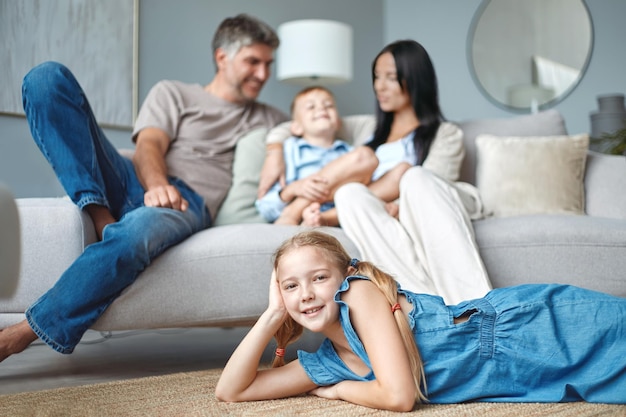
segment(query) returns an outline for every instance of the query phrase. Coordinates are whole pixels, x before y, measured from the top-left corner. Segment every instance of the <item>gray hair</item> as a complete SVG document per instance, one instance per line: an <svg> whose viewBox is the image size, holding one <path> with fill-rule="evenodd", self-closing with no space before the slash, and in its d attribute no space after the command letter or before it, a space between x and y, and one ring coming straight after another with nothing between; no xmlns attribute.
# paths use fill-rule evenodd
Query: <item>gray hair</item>
<svg viewBox="0 0 626 417"><path fill-rule="evenodd" d="M213 57L215 57L215 53L219 47L231 58L243 47L258 43L267 45L273 49L277 49L279 45L279 39L275 31L267 24L253 17L246 14L240 14L234 17L226 18L219 26L214 36L212 44L213 52Z"/></svg>

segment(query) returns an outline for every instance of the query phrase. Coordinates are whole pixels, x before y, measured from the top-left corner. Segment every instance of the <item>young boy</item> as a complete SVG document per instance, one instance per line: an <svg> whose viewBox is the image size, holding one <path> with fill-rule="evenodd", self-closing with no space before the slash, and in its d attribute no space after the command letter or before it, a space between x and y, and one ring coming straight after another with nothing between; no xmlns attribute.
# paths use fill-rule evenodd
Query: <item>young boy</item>
<svg viewBox="0 0 626 417"><path fill-rule="evenodd" d="M292 117L291 130L292 136L285 140L283 147L286 170L285 174L286 186L281 188L279 181L261 198L255 202L256 208L265 219L276 224L285 224L315 226L321 224L334 225L320 219L324 212L334 207L332 200L320 204L315 201L324 201L328 197L327 180L317 174L326 164L351 150L353 146L335 137L340 126L340 120L332 93L323 87L315 86L306 88L298 93L293 100L291 108Z"/></svg>

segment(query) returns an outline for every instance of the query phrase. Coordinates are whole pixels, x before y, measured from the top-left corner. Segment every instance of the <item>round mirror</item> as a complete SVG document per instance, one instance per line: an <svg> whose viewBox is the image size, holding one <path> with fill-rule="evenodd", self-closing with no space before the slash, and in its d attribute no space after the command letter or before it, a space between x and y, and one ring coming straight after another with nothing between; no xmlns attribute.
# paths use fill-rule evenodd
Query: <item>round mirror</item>
<svg viewBox="0 0 626 417"><path fill-rule="evenodd" d="M586 6L582 0L484 0L477 12L471 26L468 38L468 57L470 69L478 86L491 101L508 109L521 112L533 112L553 106L569 94L580 81L590 60L593 42L592 22Z"/></svg>

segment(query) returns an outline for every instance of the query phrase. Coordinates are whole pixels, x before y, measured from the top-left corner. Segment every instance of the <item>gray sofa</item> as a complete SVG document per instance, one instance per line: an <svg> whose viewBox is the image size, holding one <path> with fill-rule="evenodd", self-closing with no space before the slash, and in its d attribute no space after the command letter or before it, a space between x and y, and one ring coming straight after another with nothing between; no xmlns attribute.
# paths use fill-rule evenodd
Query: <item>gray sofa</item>
<svg viewBox="0 0 626 417"><path fill-rule="evenodd" d="M143 272L135 283L124 291L92 328L99 331L156 328L251 325L266 306L272 253L281 242L300 228L295 226L280 226L260 223L254 212L254 193L264 153L264 132L257 132L256 136L240 141L235 158L233 187L217 220L217 226L197 234L167 251ZM541 214L507 217L492 217L474 222L477 242L494 287L499 287L525 283L552 282L569 283L626 297L626 158L591 152L587 152L584 181L585 215L557 214ZM22 268L17 289L12 298L0 300L0 327L20 321L27 307L49 288L66 268L95 238L90 220L65 198L27 198L17 200L20 218L22 245ZM465 133L466 153L460 179L474 183L477 163L476 136L483 133L506 136L562 135L567 132L559 112L551 110L542 113L498 119L462 121L458 123ZM359 257L358 250L339 228L326 228L344 243L353 256Z"/></svg>

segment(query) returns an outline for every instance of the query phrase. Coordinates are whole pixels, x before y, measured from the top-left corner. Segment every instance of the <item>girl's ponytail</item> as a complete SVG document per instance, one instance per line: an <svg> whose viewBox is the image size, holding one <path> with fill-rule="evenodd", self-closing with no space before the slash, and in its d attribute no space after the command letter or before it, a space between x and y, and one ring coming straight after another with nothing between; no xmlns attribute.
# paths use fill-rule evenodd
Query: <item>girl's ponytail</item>
<svg viewBox="0 0 626 417"><path fill-rule="evenodd" d="M355 275L360 275L368 277L381 291L390 303L390 309L398 326L405 348L407 352L415 385L417 389L417 396L416 400L419 402L426 402L427 400L425 393L427 388L423 363L412 331L405 315L402 311L397 299L397 285L394 279L371 263L362 261L357 261L353 259L350 263L356 270Z"/></svg>
<svg viewBox="0 0 626 417"><path fill-rule="evenodd" d="M285 321L277 331L274 336L277 343L277 347L275 352L275 356L272 363L272 368L285 366L284 356L286 347L297 340L303 334L303 327L294 321L290 316Z"/></svg>

